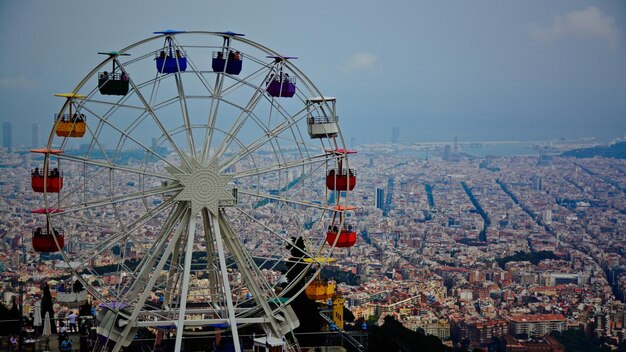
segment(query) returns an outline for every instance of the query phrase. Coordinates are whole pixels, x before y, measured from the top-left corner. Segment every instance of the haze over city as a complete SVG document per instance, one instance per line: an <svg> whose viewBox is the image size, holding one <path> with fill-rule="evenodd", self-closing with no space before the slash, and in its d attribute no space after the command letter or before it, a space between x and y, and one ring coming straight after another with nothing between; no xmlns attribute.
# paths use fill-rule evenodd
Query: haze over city
<svg viewBox="0 0 626 352"><path fill-rule="evenodd" d="M144 1L126 2L115 0L105 4L76 1L5 1L0 4L0 42L6 50L0 70L0 90L2 97L0 120L13 122L15 145L30 143L30 130L17 125L40 123L42 144L63 101L52 94L71 91L103 58L96 52L117 50L165 29L221 31L232 30L282 53L299 57L295 63L325 95L338 97L338 111L345 137L357 144L389 142L393 125L400 128L399 142L451 141L456 137L461 141L504 140L543 140L561 138L594 137L608 142L625 134L626 48L623 30L626 26L626 5L621 1L597 1L582 0L562 2L430 1L328 1L306 2L276 1L209 2L193 1L173 6L167 1Z"/></svg>
<svg viewBox="0 0 626 352"><path fill-rule="evenodd" d="M0 42L5 49L0 70L0 171L0 351L210 351L289 352L442 351L593 352L626 351L626 5L623 1L384 1L120 1L96 2L0 1Z"/></svg>

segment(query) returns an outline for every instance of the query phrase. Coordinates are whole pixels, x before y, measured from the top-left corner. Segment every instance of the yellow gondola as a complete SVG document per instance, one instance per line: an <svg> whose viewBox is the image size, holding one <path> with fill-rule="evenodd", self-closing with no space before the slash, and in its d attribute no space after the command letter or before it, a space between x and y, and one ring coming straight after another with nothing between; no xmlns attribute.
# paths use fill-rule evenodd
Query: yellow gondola
<svg viewBox="0 0 626 352"><path fill-rule="evenodd" d="M310 283L305 290L305 293L309 299L314 300L320 300L325 301L330 298L334 295L336 285L334 281L322 280L319 276Z"/></svg>
<svg viewBox="0 0 626 352"><path fill-rule="evenodd" d="M73 112L73 104L72 99L83 99L87 98L83 95L72 93L65 93L61 94L55 94L55 96L67 98L69 101L69 113L65 114L55 114L55 127L56 135L60 137L83 137L86 132L86 118L84 114Z"/></svg>

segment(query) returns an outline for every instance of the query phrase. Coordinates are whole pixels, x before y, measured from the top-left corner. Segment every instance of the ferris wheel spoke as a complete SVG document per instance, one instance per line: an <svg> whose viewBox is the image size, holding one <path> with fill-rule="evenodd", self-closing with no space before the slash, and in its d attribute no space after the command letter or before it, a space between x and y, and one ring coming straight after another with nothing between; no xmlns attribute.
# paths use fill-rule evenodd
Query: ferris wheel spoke
<svg viewBox="0 0 626 352"><path fill-rule="evenodd" d="M215 99L211 99L211 103L209 109L208 119L207 126L207 134L204 140L202 151L201 159L204 163L207 161L210 151L212 141L214 136L215 128L215 124L217 117L221 100L222 88L224 80L224 76L220 74L216 75L215 89L212 94Z"/></svg>
<svg viewBox="0 0 626 352"><path fill-rule="evenodd" d="M229 76L234 82L230 85L223 89L222 93L225 95L229 94L237 89L241 88L242 86L246 86L256 90L256 89L260 89L258 85L253 83L261 76L266 72L271 65L258 61L256 62L261 66L259 68L247 75L241 78L234 76ZM264 75L267 77L267 74Z"/></svg>
<svg viewBox="0 0 626 352"><path fill-rule="evenodd" d="M192 156L195 157L196 153L196 150L191 127L191 122L189 116L187 102L185 97L185 93L180 73L178 72L175 76L176 85L179 97L180 109L186 136L187 137L188 147Z"/></svg>
<svg viewBox="0 0 626 352"><path fill-rule="evenodd" d="M297 120L287 120L274 127L273 129L268 131L262 136L258 138L250 144L240 149L220 166L221 172L239 161L246 156L252 154L271 140L275 138L281 133L291 127L295 123L304 118L304 115Z"/></svg>
<svg viewBox="0 0 626 352"><path fill-rule="evenodd" d="M58 159L71 161L74 162L90 166L94 166L99 168L116 170L141 175L147 176L151 176L162 179L167 180L175 180L175 178L169 174L156 173L145 170L138 169L109 162L101 161L94 159L89 159L85 157L81 157L67 154L64 153L55 155ZM168 163L168 166L175 167L174 165Z"/></svg>
<svg viewBox="0 0 626 352"><path fill-rule="evenodd" d="M258 225L263 229L271 234L273 238L277 239L285 245L295 245L289 240L288 240L279 234L262 222L254 217L244 210L238 207L236 209L247 218L254 223ZM308 257L312 258L316 256L316 255L309 252L305 250L300 250L304 255L304 257Z"/></svg>
<svg viewBox="0 0 626 352"><path fill-rule="evenodd" d="M239 132L247 120L252 114L252 111L262 97L263 96L263 92L259 87L254 93L245 106L246 107L242 107L241 111L236 120L227 134L225 139L223 139L220 145L219 145L215 154L215 158L219 160L224 152L230 145L235 137Z"/></svg>
<svg viewBox="0 0 626 352"><path fill-rule="evenodd" d="M198 80L202 85L203 88L207 91L210 96L213 95L213 91L210 84L201 70L195 64L189 57L188 59L188 63L191 68L192 68L191 72Z"/></svg>
<svg viewBox="0 0 626 352"><path fill-rule="evenodd" d="M128 131L124 131L119 128L113 124L107 119L86 108L86 110L91 112L95 116L99 119L99 126L105 125L118 133L125 138L129 139L147 153L156 158L174 167L174 165L171 165L168 160L161 155L150 148L132 136L130 135ZM97 133L92 133L94 138L92 140L97 143L100 150L102 152L106 159L110 161L108 154L95 137ZM144 119L143 114L139 117L138 117L136 121L140 121Z"/></svg>
<svg viewBox="0 0 626 352"><path fill-rule="evenodd" d="M336 208L334 206L319 204L298 199L291 199L258 191L250 191L243 189L238 189L238 194L248 195L262 199L272 200L288 204L292 204L299 205L311 208L314 208L327 211L336 211Z"/></svg>
<svg viewBox="0 0 626 352"><path fill-rule="evenodd" d="M181 293L180 294L179 308L176 339L175 344L175 350L180 351L182 343L182 339L187 306L188 292L190 280L190 271L192 258L195 233L196 218L195 214L191 214L191 209L188 209L185 213L185 218L181 225L188 225L186 226L179 226L182 228L187 227L180 232L186 231L186 242L184 254L184 267L182 275L182 286L180 286Z"/></svg>
<svg viewBox="0 0 626 352"><path fill-rule="evenodd" d="M218 300L219 284L219 278L217 272L218 266L215 265L215 248L213 239L214 235L211 229L210 216L207 209L203 208L201 212L204 237L206 248L206 271L208 275L209 287L209 300L214 303Z"/></svg>
<svg viewBox="0 0 626 352"><path fill-rule="evenodd" d="M303 167L326 163L327 159L326 155L323 154L321 155L301 158L294 160L269 165L261 167L257 167L242 171L232 174L233 179L241 179L249 177L257 176L270 173L274 173L280 170L285 170L298 168Z"/></svg>
<svg viewBox="0 0 626 352"><path fill-rule="evenodd" d="M110 248L113 244L130 235L134 232L138 230L148 222L176 203L171 200L169 200L156 207L147 211L147 212L137 219L132 222L115 234L101 241L92 249L76 259L79 264L83 265L99 255L106 250ZM60 216L64 213L56 213L52 214L48 214L52 217L56 216Z"/></svg>
<svg viewBox="0 0 626 352"><path fill-rule="evenodd" d="M100 199L94 200L63 207L63 213L69 213L107 206L111 205L115 205L120 203L143 199L153 196L161 195L182 190L179 186L171 186L163 186L145 191L140 191L118 196L110 196Z"/></svg>
<svg viewBox="0 0 626 352"><path fill-rule="evenodd" d="M157 116L156 112L143 95L138 89L138 88L131 80L130 83L133 87L136 92L137 96L143 104L146 110L158 127L163 135L166 139L168 141L168 145L174 149L184 164L190 167L189 161L184 153L180 149L174 141L172 137L167 131Z"/></svg>

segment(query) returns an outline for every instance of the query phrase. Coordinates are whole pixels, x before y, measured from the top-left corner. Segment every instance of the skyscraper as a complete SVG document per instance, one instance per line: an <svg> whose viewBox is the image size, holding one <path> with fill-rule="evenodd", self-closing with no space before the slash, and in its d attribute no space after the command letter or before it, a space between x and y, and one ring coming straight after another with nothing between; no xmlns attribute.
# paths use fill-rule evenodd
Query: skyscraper
<svg viewBox="0 0 626 352"><path fill-rule="evenodd" d="M32 148L36 148L40 147L39 136L39 124L37 123L33 123L31 132L32 134L31 139L31 146Z"/></svg>
<svg viewBox="0 0 626 352"><path fill-rule="evenodd" d="M399 131L400 133L399 127L393 127L392 130L391 141L393 144L398 143L399 137Z"/></svg>
<svg viewBox="0 0 626 352"><path fill-rule="evenodd" d="M385 202L384 188L376 188L376 195L375 200L376 204L376 208L379 209L383 210Z"/></svg>
<svg viewBox="0 0 626 352"><path fill-rule="evenodd" d="M3 147L5 147L10 153L12 150L12 145L13 147L12 138L12 124L9 122L5 122L3 125Z"/></svg>

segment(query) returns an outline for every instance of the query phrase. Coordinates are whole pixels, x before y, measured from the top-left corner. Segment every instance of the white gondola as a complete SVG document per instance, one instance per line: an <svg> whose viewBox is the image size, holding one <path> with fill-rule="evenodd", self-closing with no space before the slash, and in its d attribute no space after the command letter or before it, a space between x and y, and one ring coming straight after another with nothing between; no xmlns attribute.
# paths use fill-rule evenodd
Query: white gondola
<svg viewBox="0 0 626 352"><path fill-rule="evenodd" d="M336 109L335 105L336 101L336 97L314 97L306 100L307 118L308 132L311 138L331 138L337 135L339 131L337 120Z"/></svg>

